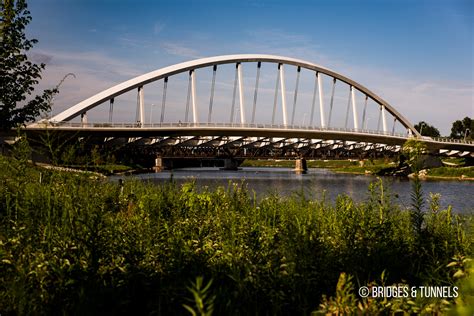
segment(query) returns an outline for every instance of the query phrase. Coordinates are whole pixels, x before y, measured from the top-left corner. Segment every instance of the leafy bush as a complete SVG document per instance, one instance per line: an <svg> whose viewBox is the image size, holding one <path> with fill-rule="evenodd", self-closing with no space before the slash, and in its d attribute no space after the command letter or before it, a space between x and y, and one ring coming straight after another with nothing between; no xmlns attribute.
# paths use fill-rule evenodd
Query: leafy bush
<svg viewBox="0 0 474 316"><path fill-rule="evenodd" d="M412 285L446 285L455 282L450 264L453 256L470 256L472 252L472 217L462 218L448 210L440 210L436 199L430 203L431 209L425 214L420 232L414 229L409 211L395 205L382 182L371 184L366 202L356 203L348 196L341 196L333 203L296 193L289 197L270 195L258 201L246 190L245 183L233 184L213 190L197 189L192 182L179 186L172 182L160 186L129 180L122 185L94 178L87 174L74 174L33 168L21 160L0 157L0 310L2 314L179 314L190 313L183 306L205 313L212 309L215 314L308 314L317 309L320 303L338 293L334 288L343 272L348 276L345 283L367 284L385 272L387 284L406 283ZM192 294L205 301L202 305L189 303L189 285L195 280ZM205 286L197 277L213 281ZM347 293L350 287L343 287Z"/></svg>

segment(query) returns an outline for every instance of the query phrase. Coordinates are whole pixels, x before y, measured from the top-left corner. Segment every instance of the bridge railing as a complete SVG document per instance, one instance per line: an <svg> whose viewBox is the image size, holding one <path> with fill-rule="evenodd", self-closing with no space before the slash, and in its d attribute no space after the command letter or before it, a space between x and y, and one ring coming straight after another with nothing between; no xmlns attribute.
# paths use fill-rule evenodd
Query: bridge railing
<svg viewBox="0 0 474 316"><path fill-rule="evenodd" d="M399 133L385 132L377 130L331 127L320 127L301 125L267 124L237 123L218 123L220 122L211 123L201 122L203 123L183 122L155 123L148 124L132 123L100 123L102 122L88 123L74 122L46 123L42 122L46 128L47 126L56 127L87 128L109 128L144 129L177 128L235 128L258 129L281 129L290 130L313 131L329 132L358 133L373 135L380 135L405 138L409 138L409 134ZM444 137L423 137L422 140L446 143L463 144L470 144L474 145L474 141L472 140L456 139Z"/></svg>
<svg viewBox="0 0 474 316"><path fill-rule="evenodd" d="M474 141L472 140L456 139L444 137L432 137L433 142L434 141L446 143L452 143L469 144L474 144Z"/></svg>
<svg viewBox="0 0 474 316"><path fill-rule="evenodd" d="M133 123L91 123L69 122L63 122L59 123L50 123L44 126L59 127L84 128L100 129L103 128L109 128L144 129L177 128L235 128L258 129L281 129L290 130L313 131L331 132L356 133L375 135L381 135L397 137L408 138L408 134L399 133L385 132L377 130L347 128L331 127L318 127L302 125L265 124L237 123L194 123L190 122L158 123L147 124Z"/></svg>
<svg viewBox="0 0 474 316"><path fill-rule="evenodd" d="M413 135L385 132L377 130L330 127L320 127L301 125L265 124L233 123L202 123L184 122L162 123L143 124L137 123L106 123L96 122L92 123L70 122L60 122L56 123L44 121L41 121L26 128L50 128L93 129L116 129L139 130L145 130L179 128L187 129L202 128L256 129L275 130L292 130L304 132L318 131L325 132L354 133L368 135L377 135L407 139L415 137ZM474 140L455 139L443 137L428 137L422 136L421 141L455 144L474 145Z"/></svg>

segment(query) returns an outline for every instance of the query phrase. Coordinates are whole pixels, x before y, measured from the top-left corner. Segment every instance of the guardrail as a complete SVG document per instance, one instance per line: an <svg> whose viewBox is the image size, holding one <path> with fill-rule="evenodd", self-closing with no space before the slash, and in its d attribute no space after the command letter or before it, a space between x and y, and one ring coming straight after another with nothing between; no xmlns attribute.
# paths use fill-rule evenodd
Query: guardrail
<svg viewBox="0 0 474 316"><path fill-rule="evenodd" d="M194 123L190 122L156 123L151 124L129 123L91 123L69 122L52 123L40 122L38 124L40 127L43 123L45 127L60 127L83 128L116 128L139 129L146 128L150 129L171 128L200 128L204 127L213 128L245 128L268 129L282 129L291 130L312 131L354 133L359 133L373 135L380 135L405 138L414 137L407 134L386 132L375 130L347 128L327 127L323 128L319 127L300 125L266 124L234 123ZM474 141L472 140L455 139L443 137L429 137L423 136L420 140L446 143L469 144L474 145Z"/></svg>
<svg viewBox="0 0 474 316"><path fill-rule="evenodd" d="M165 123L144 124L136 123L87 123L65 122L59 123L46 123L45 126L58 127L85 128L122 128L133 129L154 128L158 129L163 128L200 128L204 127L213 128L241 128L264 129L281 129L290 130L313 131L319 131L326 132L331 131L349 133L359 133L375 135L381 135L397 137L407 138L409 134L385 132L373 130L363 129L328 127L323 128L319 127L299 125L268 124L230 123L189 123L191 122ZM44 122L40 122L39 125L44 124Z"/></svg>
<svg viewBox="0 0 474 316"><path fill-rule="evenodd" d="M35 126L54 127L89 128L97 129L106 128L147 129L174 128L200 128L204 127L213 128L230 128L273 129L298 130L305 131L337 132L348 133L359 133L371 135L380 135L404 138L408 139L414 137L413 135L398 133L386 132L375 130L347 128L329 127L319 127L300 125L267 124L233 123L201 123L183 122L161 123L146 124L134 123L99 123L61 122L55 123L42 121L35 124ZM430 137L422 136L421 141L427 141L447 143L474 145L474 140L455 139L443 137Z"/></svg>
<svg viewBox="0 0 474 316"><path fill-rule="evenodd" d="M448 143L452 143L469 144L474 144L474 141L472 140L455 139L449 138L434 137L430 139L439 142Z"/></svg>

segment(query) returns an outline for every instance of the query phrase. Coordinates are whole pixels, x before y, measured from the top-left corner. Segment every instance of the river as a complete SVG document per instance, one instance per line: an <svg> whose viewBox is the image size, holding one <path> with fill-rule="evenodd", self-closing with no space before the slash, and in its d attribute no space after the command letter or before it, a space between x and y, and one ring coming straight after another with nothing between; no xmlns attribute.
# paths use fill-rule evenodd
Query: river
<svg viewBox="0 0 474 316"><path fill-rule="evenodd" d="M239 183L244 180L249 190L254 191L258 198L270 193L277 193L281 195L287 195L297 192L303 192L316 198L321 198L324 192L326 199L334 200L338 194L347 194L357 201L364 200L368 195L368 187L370 183L378 180L375 176L335 173L326 169L312 168L305 174L297 174L289 168L244 167L236 171L228 171L217 168L194 168L178 169L156 173L141 174L133 176L145 181L150 181L157 184L169 181L171 177L179 184L195 179L196 185L200 187L207 186L211 188L219 186L227 186L230 181ZM454 213L474 214L474 181L455 181L443 180L441 181L422 181L422 187L427 207L428 206L429 192L441 194L440 204L443 209L452 204ZM409 207L411 203L410 197L411 191L411 184L410 180L388 177L382 178L395 200L403 206ZM114 176L112 180L118 177Z"/></svg>

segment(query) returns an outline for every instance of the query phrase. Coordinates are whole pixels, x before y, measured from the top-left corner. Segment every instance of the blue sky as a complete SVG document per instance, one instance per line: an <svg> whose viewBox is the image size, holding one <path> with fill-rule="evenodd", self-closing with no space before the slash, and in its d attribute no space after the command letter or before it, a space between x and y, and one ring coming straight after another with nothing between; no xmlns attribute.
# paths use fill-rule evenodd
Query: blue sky
<svg viewBox="0 0 474 316"><path fill-rule="evenodd" d="M55 113L104 89L140 74L176 63L196 58L227 54L258 53L281 55L307 60L335 70L363 84L393 105L413 123L424 120L438 127L443 134L448 134L453 120L474 115L473 47L474 1L363 0L359 1L267 1L255 0L233 1L203 1L44 0L30 2L29 6L33 19L28 28L28 35L39 40L32 53L35 60L48 63L42 86L54 85L67 73L72 72L77 76L67 80L55 102Z"/></svg>

